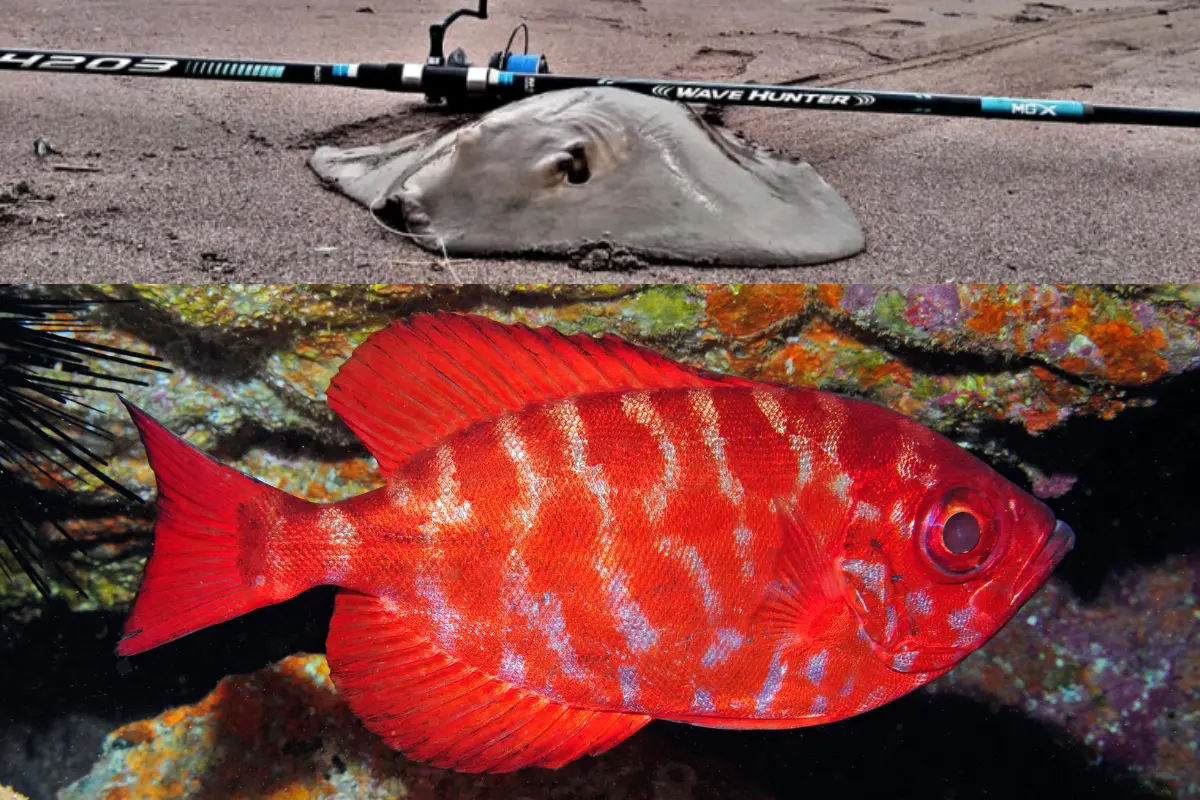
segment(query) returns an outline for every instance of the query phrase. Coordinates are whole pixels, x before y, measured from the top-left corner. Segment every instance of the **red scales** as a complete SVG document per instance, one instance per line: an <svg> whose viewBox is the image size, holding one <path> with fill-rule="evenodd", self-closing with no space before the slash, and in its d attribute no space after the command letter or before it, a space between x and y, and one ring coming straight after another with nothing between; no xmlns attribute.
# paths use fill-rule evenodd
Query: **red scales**
<svg viewBox="0 0 1200 800"><path fill-rule="evenodd" d="M367 726L414 759L467 771L504 771L532 765L553 767L615 745L655 718L726 728L788 728L842 719L890 701L944 673L998 630L1042 582L1073 543L1073 535L1047 508L952 442L902 416L869 402L696 370L610 336L567 336L467 315L416 315L375 334L342 367L328 391L329 403L375 454L387 485L348 501L317 505L281 492L212 460L130 405L159 483L159 514L153 555L119 650L131 655L325 583L340 586L326 652L335 685Z"/></svg>

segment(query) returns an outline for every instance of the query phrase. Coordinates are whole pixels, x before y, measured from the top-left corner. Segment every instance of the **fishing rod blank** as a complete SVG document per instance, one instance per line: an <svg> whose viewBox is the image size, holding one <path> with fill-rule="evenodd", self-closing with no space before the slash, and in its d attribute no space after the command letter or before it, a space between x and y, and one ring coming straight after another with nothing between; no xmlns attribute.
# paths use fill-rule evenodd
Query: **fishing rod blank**
<svg viewBox="0 0 1200 800"><path fill-rule="evenodd" d="M445 57L442 45L448 26L461 15L487 19L487 0L480 0L476 9L457 9L441 22L430 26L430 51L425 63L321 63L202 58L171 56L0 48L0 69L39 73L65 73L337 86L423 94L428 102L453 106L495 105L543 93L572 88L608 86L686 103L1020 120L1045 122L1200 127L1200 110L1091 104L1072 100L959 95L657 79L551 75L544 56L528 53L529 34L524 22L513 31L504 50L492 54L487 67L471 65L460 48ZM510 51L517 32L525 32L524 53Z"/></svg>
<svg viewBox="0 0 1200 800"><path fill-rule="evenodd" d="M1190 127L1200 127L1200 110L1089 104L1072 100L980 96L804 87L782 85L681 81L629 78L605 78L543 74L526 74L490 69L486 75L487 91L506 101L557 90L591 86L608 86L688 103L843 111L1024 120L1048 122ZM411 80L421 80L426 67L409 76ZM450 77L436 74L432 79L440 84ZM477 87L468 87L468 91L480 91Z"/></svg>
<svg viewBox="0 0 1200 800"><path fill-rule="evenodd" d="M512 69L451 64L441 66L415 63L376 64L285 62L88 52L0 49L0 70L260 82L336 86L425 94L453 105L477 100L496 104L567 88L607 86L683 102L721 105L1025 120L1044 122L1200 127L1200 110L1090 104L1072 100L980 96L804 87L781 85L559 75L534 71L546 63L541 56L511 53L503 54Z"/></svg>

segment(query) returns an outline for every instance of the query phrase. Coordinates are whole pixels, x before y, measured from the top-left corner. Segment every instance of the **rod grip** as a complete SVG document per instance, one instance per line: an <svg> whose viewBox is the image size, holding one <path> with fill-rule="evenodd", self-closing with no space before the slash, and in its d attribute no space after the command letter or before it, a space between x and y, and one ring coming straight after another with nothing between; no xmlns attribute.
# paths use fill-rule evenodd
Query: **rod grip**
<svg viewBox="0 0 1200 800"><path fill-rule="evenodd" d="M468 69L458 66L443 66L425 65L421 75L421 90L431 97L452 98L465 96L468 92Z"/></svg>
<svg viewBox="0 0 1200 800"><path fill-rule="evenodd" d="M393 91L399 91L403 89L403 65L390 63L388 64L360 64L358 68L356 85L363 88Z"/></svg>

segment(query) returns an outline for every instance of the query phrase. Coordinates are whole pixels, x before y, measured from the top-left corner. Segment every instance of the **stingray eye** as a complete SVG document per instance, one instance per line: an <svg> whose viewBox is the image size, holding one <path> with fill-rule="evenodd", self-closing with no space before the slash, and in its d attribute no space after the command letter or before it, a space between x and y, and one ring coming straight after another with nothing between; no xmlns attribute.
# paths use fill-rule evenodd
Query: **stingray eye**
<svg viewBox="0 0 1200 800"><path fill-rule="evenodd" d="M590 177L590 172L586 150L583 145L574 145L567 149L565 156L560 161L560 167L565 175L568 183L576 185L586 183Z"/></svg>
<svg viewBox="0 0 1200 800"><path fill-rule="evenodd" d="M928 564L945 580L957 582L976 576L993 563L1001 548L1003 523L985 493L969 487L956 487L936 491L922 520L922 533L919 539L921 552Z"/></svg>

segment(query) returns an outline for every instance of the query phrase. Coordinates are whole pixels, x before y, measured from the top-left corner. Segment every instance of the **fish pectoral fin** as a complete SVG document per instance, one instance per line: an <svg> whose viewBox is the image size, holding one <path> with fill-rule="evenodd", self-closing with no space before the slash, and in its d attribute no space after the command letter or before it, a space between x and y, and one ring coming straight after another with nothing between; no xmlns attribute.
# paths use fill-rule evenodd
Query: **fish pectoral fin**
<svg viewBox="0 0 1200 800"><path fill-rule="evenodd" d="M768 584L761 604L754 616L754 628L770 635L785 636L798 642L808 641L822 618L845 609L836 562L825 545L799 515L794 503L782 498L774 498L773 505L779 525L779 547L773 580Z"/></svg>
<svg viewBox="0 0 1200 800"><path fill-rule="evenodd" d="M464 772L502 773L528 766L559 767L583 755L597 755L622 742L651 720L645 715L574 708L495 677L453 658L428 640L409 631L379 598L343 590L338 596L327 643L327 655L332 679L352 710L370 730L412 759Z"/></svg>
<svg viewBox="0 0 1200 800"><path fill-rule="evenodd" d="M339 369L326 394L330 405L367 446L386 475L417 452L478 421L538 403L592 392L696 386L747 386L753 382L692 368L611 336L566 335L548 327L531 329L523 325L505 325L481 316L446 313L424 314L410 316L370 336Z"/></svg>

